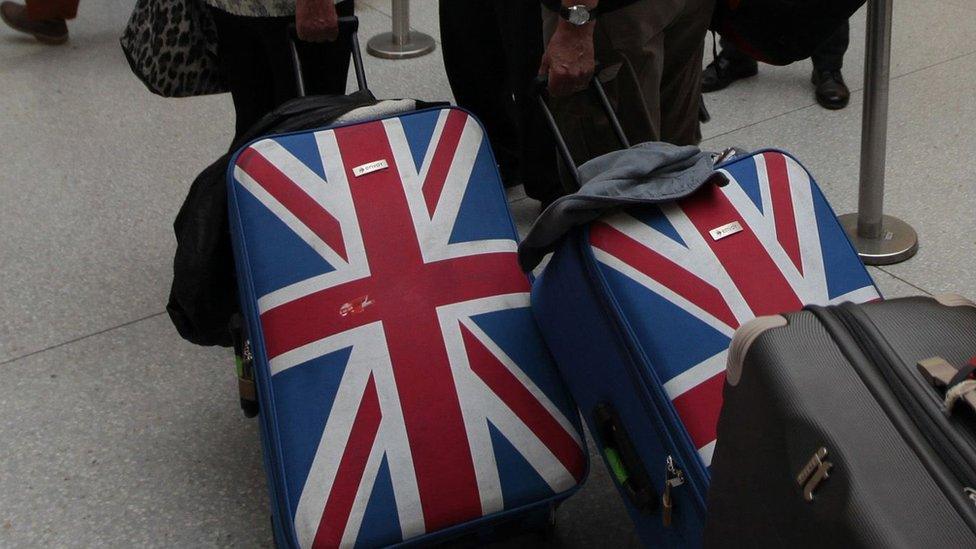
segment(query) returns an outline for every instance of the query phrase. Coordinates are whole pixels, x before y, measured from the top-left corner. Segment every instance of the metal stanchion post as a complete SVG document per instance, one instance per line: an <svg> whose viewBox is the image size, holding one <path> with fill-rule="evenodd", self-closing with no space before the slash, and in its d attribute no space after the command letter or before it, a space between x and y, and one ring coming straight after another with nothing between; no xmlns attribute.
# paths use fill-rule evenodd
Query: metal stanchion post
<svg viewBox="0 0 976 549"><path fill-rule="evenodd" d="M375 36L368 41L367 48L368 53L374 56L389 59L400 59L418 57L427 54L435 49L435 43L433 38L426 34L410 30L409 17L409 0L392 0L392 32L386 32Z"/></svg>
<svg viewBox="0 0 976 549"><path fill-rule="evenodd" d="M863 262L870 265L883 265L901 262L914 256L918 248L917 234L911 226L897 218L883 214L886 150L892 16L893 0L868 0L866 39L864 102L863 107L858 213L840 215L840 220Z"/></svg>

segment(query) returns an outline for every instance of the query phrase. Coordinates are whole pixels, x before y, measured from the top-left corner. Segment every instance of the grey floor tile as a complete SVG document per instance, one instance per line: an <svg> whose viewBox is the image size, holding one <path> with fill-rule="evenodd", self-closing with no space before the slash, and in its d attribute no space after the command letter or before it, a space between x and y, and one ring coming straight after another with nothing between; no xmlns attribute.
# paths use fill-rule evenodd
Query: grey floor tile
<svg viewBox="0 0 976 549"><path fill-rule="evenodd" d="M205 350L180 342L171 332L165 318L158 317L0 367L0 461L3 465L0 477L0 546L9 547L270 547L269 514L256 421L243 418L238 406L232 357L227 350Z"/></svg>
<svg viewBox="0 0 976 549"><path fill-rule="evenodd" d="M950 291L968 294L976 293L976 272L972 268L972 258L976 256L976 240L969 229L976 206L976 194L968 164L976 145L971 129L976 123L976 107L968 91L976 84L976 78L969 69L976 58L974 54L896 79L892 82L886 181L886 211L911 223L921 234L920 252L913 260L884 269L932 294ZM707 141L705 147L720 148L734 143L752 149L773 146L791 151L812 171L839 213L853 211L856 207L860 138L860 94L854 94L850 108L837 112L827 112L814 106Z"/></svg>
<svg viewBox="0 0 976 549"><path fill-rule="evenodd" d="M439 43L440 37L438 11L438 0L414 0L409 3L410 7L410 24L411 28L430 35ZM392 16L392 2L388 0L360 0L359 6L372 8L388 16ZM391 31L389 23L385 31Z"/></svg>
<svg viewBox="0 0 976 549"><path fill-rule="evenodd" d="M969 10L959 6L940 2L897 2L894 11L891 74L896 77L966 54L976 51L976 19ZM705 95L713 120L702 127L706 139L764 120L785 114L815 104L813 88L810 82L811 64L808 60L784 67L761 65L758 77L737 82L725 90ZM851 44L844 63L844 75L849 86L855 91L863 86L865 19L866 8L862 8L851 20ZM704 64L709 63L712 57L710 40L706 43Z"/></svg>
<svg viewBox="0 0 976 549"><path fill-rule="evenodd" d="M887 299L925 295L928 293L922 289L894 276L879 268L869 266L868 270L883 297Z"/></svg>
<svg viewBox="0 0 976 549"><path fill-rule="evenodd" d="M269 511L256 421L244 419L239 410L230 351L195 348L175 338L164 317L158 317L1 366L0 374L0 463L4 464L0 479L0 546L133 547L270 547ZM560 547L593 547L609 540L624 547L635 547L631 525L600 459L591 445L593 464L588 482L580 492L560 508L556 535ZM519 539L505 545L520 546Z"/></svg>
<svg viewBox="0 0 976 549"><path fill-rule="evenodd" d="M433 52L418 58L398 60L390 60L377 58L364 53L368 38L382 32L389 31L390 20L387 15L368 6L356 9L361 21L360 40L362 44L367 75L371 88L377 97L409 97L433 101L453 101L439 48Z"/></svg>
<svg viewBox="0 0 976 549"><path fill-rule="evenodd" d="M116 39L124 20L125 3L108 2L83 4L68 46L53 48L22 40L5 29L0 29L0 142L3 148L4 169L0 174L0 289L0 361L162 310L169 282L173 244L171 224L193 175L226 149L231 136L232 118L228 96L167 100L151 95L129 71Z"/></svg>
<svg viewBox="0 0 976 549"><path fill-rule="evenodd" d="M976 11L976 3L972 0L939 0L945 3L966 9Z"/></svg>

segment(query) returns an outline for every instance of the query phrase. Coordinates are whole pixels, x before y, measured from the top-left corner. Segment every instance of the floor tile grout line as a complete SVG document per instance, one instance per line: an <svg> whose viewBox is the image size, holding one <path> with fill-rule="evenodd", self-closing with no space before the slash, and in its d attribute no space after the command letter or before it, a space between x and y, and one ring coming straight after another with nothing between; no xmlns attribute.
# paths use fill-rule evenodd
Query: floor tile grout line
<svg viewBox="0 0 976 549"><path fill-rule="evenodd" d="M163 311L129 321L91 333L74 338L70 340L59 343L15 357L0 361L0 366L2 366L43 353L66 346L122 328L126 327L164 315L167 312Z"/></svg>
<svg viewBox="0 0 976 549"><path fill-rule="evenodd" d="M933 296L933 293L913 283L908 280L889 271L885 269L880 266L875 266L878 270L883 272L895 279L914 288L919 291L929 296Z"/></svg>
<svg viewBox="0 0 976 549"><path fill-rule="evenodd" d="M814 102L762 120L756 121L706 138L701 141L707 141L721 137L771 121L814 107L819 105ZM942 61L901 74L890 79L891 82L910 76L922 71L938 67L945 64L976 54L976 49ZM863 97L863 87L859 87L851 90L853 92L862 92Z"/></svg>

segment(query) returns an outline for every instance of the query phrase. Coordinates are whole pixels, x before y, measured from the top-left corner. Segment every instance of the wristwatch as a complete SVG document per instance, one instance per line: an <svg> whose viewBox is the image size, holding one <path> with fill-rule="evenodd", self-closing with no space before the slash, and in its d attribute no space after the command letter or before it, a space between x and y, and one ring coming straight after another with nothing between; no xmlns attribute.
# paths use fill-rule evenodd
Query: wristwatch
<svg viewBox="0 0 976 549"><path fill-rule="evenodd" d="M593 8L589 8L585 5L580 4L567 7L565 6L560 6L559 13L560 17L575 26L582 26L595 19L599 10L599 6Z"/></svg>

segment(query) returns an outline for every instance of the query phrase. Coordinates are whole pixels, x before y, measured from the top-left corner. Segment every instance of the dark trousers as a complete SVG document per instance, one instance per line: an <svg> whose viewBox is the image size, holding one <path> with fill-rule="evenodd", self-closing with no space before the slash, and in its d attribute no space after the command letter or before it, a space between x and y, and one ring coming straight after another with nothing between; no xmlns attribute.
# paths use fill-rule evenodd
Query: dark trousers
<svg viewBox="0 0 976 549"><path fill-rule="evenodd" d="M439 6L440 28L445 69L457 104L473 112L485 126L506 184L523 183L527 194L539 200L550 200L559 194L554 144L543 119L528 90L537 74L544 50L539 0L441 0Z"/></svg>
<svg viewBox="0 0 976 549"><path fill-rule="evenodd" d="M25 0L27 17L33 21L38 21L52 19L74 19L77 14L78 5L80 0Z"/></svg>
<svg viewBox="0 0 976 549"><path fill-rule="evenodd" d="M617 102L616 113L630 142L662 141L680 145L697 145L701 139L699 116L703 44L715 0L640 0L599 15L594 31L594 52L597 64L609 67L622 65L613 81L608 83L607 92L611 100ZM588 91L552 101L555 113L576 162L580 163L621 147L592 93ZM546 38L554 34L560 16L545 8L544 23ZM627 76L626 65L633 68L633 78Z"/></svg>
<svg viewBox="0 0 976 549"><path fill-rule="evenodd" d="M237 16L215 8L211 9L218 36L218 63L220 72L230 88L236 113L235 140L262 117L284 102L299 96L289 43L288 26L295 21L293 17L263 18ZM297 41L297 48L303 71L304 84L308 95L328 94L333 95L344 94L350 59L351 44L341 36L335 43L312 43ZM353 15L354 0L347 0L336 5L339 16Z"/></svg>
<svg viewBox="0 0 976 549"><path fill-rule="evenodd" d="M843 59L849 45L850 35L849 21L845 21L834 33L831 37L818 48L811 57L814 69L818 71L841 71L843 64ZM745 54L741 52L730 42L723 38L720 42L723 56L734 58L739 57L751 59Z"/></svg>

